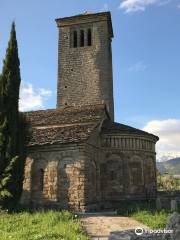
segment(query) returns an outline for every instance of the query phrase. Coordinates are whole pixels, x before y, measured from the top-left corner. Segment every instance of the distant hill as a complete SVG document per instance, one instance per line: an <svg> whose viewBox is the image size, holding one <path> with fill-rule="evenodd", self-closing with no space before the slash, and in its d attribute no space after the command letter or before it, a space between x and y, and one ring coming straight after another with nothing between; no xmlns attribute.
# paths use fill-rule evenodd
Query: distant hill
<svg viewBox="0 0 180 240"><path fill-rule="evenodd" d="M168 172L169 174L176 175L180 175L180 157L172 159L171 159L167 161L161 162L157 162L157 167L161 174L162 173Z"/></svg>

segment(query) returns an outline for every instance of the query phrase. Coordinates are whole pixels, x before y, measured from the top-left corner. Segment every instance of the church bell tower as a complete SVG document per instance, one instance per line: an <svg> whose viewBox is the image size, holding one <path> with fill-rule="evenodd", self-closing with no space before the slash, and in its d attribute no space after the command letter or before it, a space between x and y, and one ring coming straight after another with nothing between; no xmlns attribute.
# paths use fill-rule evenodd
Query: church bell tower
<svg viewBox="0 0 180 240"><path fill-rule="evenodd" d="M86 13L70 17L56 19L56 22L59 29L58 58L58 76L57 99L57 108L63 108L69 106L105 104L113 121L114 119L113 85L112 68L112 62L111 41L113 36L113 32L110 12L94 13Z"/></svg>

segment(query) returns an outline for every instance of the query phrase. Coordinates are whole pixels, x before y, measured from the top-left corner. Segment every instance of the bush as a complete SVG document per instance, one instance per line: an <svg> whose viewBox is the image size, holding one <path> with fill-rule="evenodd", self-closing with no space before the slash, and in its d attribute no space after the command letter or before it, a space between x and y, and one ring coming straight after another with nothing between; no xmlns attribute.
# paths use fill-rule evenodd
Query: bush
<svg viewBox="0 0 180 240"><path fill-rule="evenodd" d="M180 180L173 177L175 176L167 174L161 175L163 174L158 173L157 176L157 184L158 190L163 191L173 191L180 190Z"/></svg>

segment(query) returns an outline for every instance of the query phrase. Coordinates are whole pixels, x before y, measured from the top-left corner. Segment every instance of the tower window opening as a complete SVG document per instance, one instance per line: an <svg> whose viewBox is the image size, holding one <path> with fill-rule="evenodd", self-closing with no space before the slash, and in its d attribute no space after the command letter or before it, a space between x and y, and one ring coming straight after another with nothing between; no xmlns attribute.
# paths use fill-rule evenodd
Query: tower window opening
<svg viewBox="0 0 180 240"><path fill-rule="evenodd" d="M42 169L40 169L40 174L39 183L39 187L40 191L43 191L44 187L44 170Z"/></svg>
<svg viewBox="0 0 180 240"><path fill-rule="evenodd" d="M76 48L77 46L77 31L74 31L73 34L73 47Z"/></svg>
<svg viewBox="0 0 180 240"><path fill-rule="evenodd" d="M80 47L83 47L84 45L84 30L81 30L80 33Z"/></svg>
<svg viewBox="0 0 180 240"><path fill-rule="evenodd" d="M88 42L88 46L91 46L92 44L92 38L91 29L88 29L88 34L87 38Z"/></svg>

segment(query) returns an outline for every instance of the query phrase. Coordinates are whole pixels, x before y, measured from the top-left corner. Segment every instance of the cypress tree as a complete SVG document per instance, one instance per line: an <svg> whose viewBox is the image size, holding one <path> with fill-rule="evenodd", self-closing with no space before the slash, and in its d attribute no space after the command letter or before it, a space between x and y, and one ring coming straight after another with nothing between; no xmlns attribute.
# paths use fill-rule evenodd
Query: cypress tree
<svg viewBox="0 0 180 240"><path fill-rule="evenodd" d="M19 102L19 94L21 78L20 75L20 63L18 55L18 48L16 36L15 24L13 21L10 36L10 40L9 40L5 58L3 62L3 66L2 73L0 77L0 205L7 207L11 207L17 203L19 199L21 191L22 185L23 174L24 164L24 139L23 124L22 115L21 117L18 110Z"/></svg>

